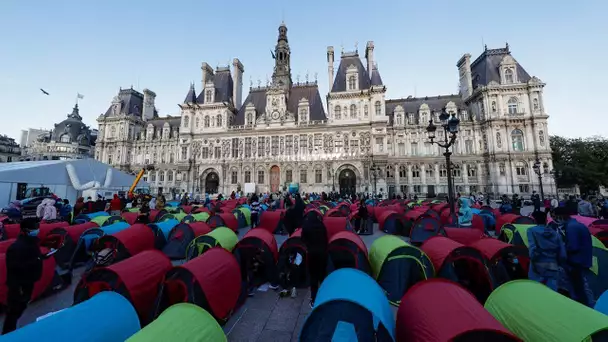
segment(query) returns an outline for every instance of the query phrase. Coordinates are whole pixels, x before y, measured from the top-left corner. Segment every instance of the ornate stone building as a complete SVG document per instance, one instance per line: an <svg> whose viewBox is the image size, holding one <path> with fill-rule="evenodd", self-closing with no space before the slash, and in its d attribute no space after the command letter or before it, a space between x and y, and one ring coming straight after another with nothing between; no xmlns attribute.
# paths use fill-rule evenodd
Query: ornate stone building
<svg viewBox="0 0 608 342"><path fill-rule="evenodd" d="M93 155L97 134L96 130L91 130L88 126L83 123L82 118L79 113L78 103L76 104L70 114L68 114L66 119L55 125L53 130L47 131L34 130L30 129L29 132L37 132L39 136L34 139L22 137L21 141L33 141L30 145L24 146L22 160L54 160L91 158ZM22 131L27 135L29 131Z"/></svg>
<svg viewBox="0 0 608 342"><path fill-rule="evenodd" d="M460 79L460 94L386 99L386 89L374 60L374 42L367 42L363 60L357 51L340 53L336 72L334 47L327 47L329 90L324 104L317 85L317 78L293 81L286 25L279 26L277 43L273 53L274 67L272 78L266 85L250 85L248 96L242 101L243 64L235 58L232 65L213 69L206 63L202 64L202 90L197 93L193 83L180 107L180 117L158 117L154 104L155 94L151 91L120 90L107 111L98 118L99 136L96 148L96 159L136 172L149 163L156 168L145 176L147 181L163 193L184 192L196 194L234 191L246 183L255 183L258 192L279 190L289 183L299 183L302 191L374 192L427 195L447 192L447 173L444 156L438 146L428 144L425 127L444 110L459 117L461 124L453 155L455 188L457 192L514 193L529 193L538 187L538 179L531 168L538 157L542 164L541 172L548 173L552 166L547 129L548 116L543 105L543 82L530 75L512 56L509 48L487 49L473 61L467 53L457 63ZM553 189L551 177L544 177L546 193Z"/></svg>
<svg viewBox="0 0 608 342"><path fill-rule="evenodd" d="M0 163L18 161L21 155L21 149L19 145L14 139L9 137L5 135L0 135Z"/></svg>

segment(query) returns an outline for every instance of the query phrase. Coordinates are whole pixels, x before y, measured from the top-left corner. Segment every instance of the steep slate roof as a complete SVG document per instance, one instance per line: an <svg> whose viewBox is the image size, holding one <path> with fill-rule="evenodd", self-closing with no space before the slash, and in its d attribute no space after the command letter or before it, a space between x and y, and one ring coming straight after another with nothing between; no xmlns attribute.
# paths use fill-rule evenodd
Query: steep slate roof
<svg viewBox="0 0 608 342"><path fill-rule="evenodd" d="M120 114L131 115L141 115L143 108L143 94L131 88L132 89L120 89L120 90L117 96L120 98L122 105L121 109ZM111 116L113 113L111 104L105 113L105 116ZM156 116L156 110L155 113Z"/></svg>
<svg viewBox="0 0 608 342"><path fill-rule="evenodd" d="M312 83L292 86L288 100L287 106L287 110L292 113L296 114L299 101L303 98L305 98L309 101L310 117L310 121L319 120L326 120L326 115L323 106L321 97L317 85ZM256 112L256 119L265 112L267 100L266 102L268 88L252 88L247 96L238 112L233 125L245 125L245 113L247 105L251 103L255 106Z"/></svg>
<svg viewBox="0 0 608 342"><path fill-rule="evenodd" d="M213 77L213 81L215 90L215 96L214 103L228 102L232 103L233 93L233 81L229 67L220 67L222 68L217 68ZM204 89L199 95L195 102L199 104L205 104L205 100Z"/></svg>
<svg viewBox="0 0 608 342"><path fill-rule="evenodd" d="M192 103L196 103L197 98L196 95L194 84L191 84L190 88L185 98L183 103L185 104Z"/></svg>
<svg viewBox="0 0 608 342"><path fill-rule="evenodd" d="M342 92L346 91L346 76L347 70L350 65L354 65L358 71L359 86L359 90L369 89L372 84L371 83L369 75L366 69L359 56L355 51L350 53L344 53L341 58L337 73L335 77L331 92ZM381 79L379 73L377 73L377 79L381 84Z"/></svg>
<svg viewBox="0 0 608 342"><path fill-rule="evenodd" d="M181 117L179 116L176 117L168 116L167 117L157 118L148 121L147 124L152 124L156 129L160 129L164 127L165 122L168 122L171 128L178 127L180 126L181 122Z"/></svg>
<svg viewBox="0 0 608 342"><path fill-rule="evenodd" d="M77 142L83 145L87 145L91 144L91 132L89 127L82 122L82 118L79 114L79 109L77 103L71 112L65 120L55 125L49 140L59 142L62 135L66 134L69 135L72 142Z"/></svg>
<svg viewBox="0 0 608 342"><path fill-rule="evenodd" d="M382 79L380 75L376 64L374 64L372 68L372 72L371 83L372 86L376 86L383 85L383 83Z"/></svg>
<svg viewBox="0 0 608 342"><path fill-rule="evenodd" d="M417 97L411 97L404 99L394 99L386 101L386 112L392 122L394 114L395 108L400 105L403 107L406 114L411 113L415 113L415 117L417 122L419 121L419 109L422 104L427 104L431 112L441 111L451 100L459 109L466 109L466 106L462 103L461 96L452 94L450 95L441 95L437 96L416 98Z"/></svg>
<svg viewBox="0 0 608 342"><path fill-rule="evenodd" d="M500 83L500 75L499 70L500 64L503 58L508 55L511 55L508 45L504 48L494 49L487 49L471 64L472 82L473 89L479 86L484 86L493 81ZM521 65L517 62L517 72L519 81L523 83L528 82L531 78L530 76Z"/></svg>

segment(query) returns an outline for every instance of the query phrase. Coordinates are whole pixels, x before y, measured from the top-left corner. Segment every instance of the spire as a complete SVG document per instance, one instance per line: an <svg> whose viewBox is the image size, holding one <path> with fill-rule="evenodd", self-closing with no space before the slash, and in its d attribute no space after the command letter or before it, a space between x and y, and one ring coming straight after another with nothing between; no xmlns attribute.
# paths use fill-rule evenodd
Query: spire
<svg viewBox="0 0 608 342"><path fill-rule="evenodd" d="M278 41L279 42L283 41L287 43L288 42L287 37L287 28L284 22L284 20L279 27L278 32L279 30Z"/></svg>
<svg viewBox="0 0 608 342"><path fill-rule="evenodd" d="M82 120L82 118L79 114L79 111L78 104L75 104L71 113L69 115L68 113L68 118L79 120Z"/></svg>
<svg viewBox="0 0 608 342"><path fill-rule="evenodd" d="M194 86L194 83L191 83L189 91L186 96L185 101L184 99L184 104L195 103L196 103L196 94Z"/></svg>
<svg viewBox="0 0 608 342"><path fill-rule="evenodd" d="M273 56L275 63L275 65L272 77L272 84L275 86L286 89L290 88L292 84L290 62L290 48L288 44L287 33L287 28L284 22L282 22L278 29L278 37Z"/></svg>

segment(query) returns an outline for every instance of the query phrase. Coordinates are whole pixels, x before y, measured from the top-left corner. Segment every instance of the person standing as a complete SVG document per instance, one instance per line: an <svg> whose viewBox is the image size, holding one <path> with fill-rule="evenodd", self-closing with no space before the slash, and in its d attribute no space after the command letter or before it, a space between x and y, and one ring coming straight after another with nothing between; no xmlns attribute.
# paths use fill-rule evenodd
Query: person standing
<svg viewBox="0 0 608 342"><path fill-rule="evenodd" d="M534 211L540 211L541 205L540 195L535 191L533 191L533 193L531 197L532 203L533 201Z"/></svg>
<svg viewBox="0 0 608 342"><path fill-rule="evenodd" d="M553 216L556 223L562 227L565 232L565 243L567 255L567 271L572 287L571 294L571 298L589 307L593 307L595 302L593 293L588 283L587 276L590 271L589 269L592 265L592 239L588 228L581 223L571 218L567 208L559 207L555 211Z"/></svg>
<svg viewBox="0 0 608 342"><path fill-rule="evenodd" d="M327 253L328 243L327 233L323 223L319 217L315 215L308 215L304 220L302 227L302 239L306 245L307 251L308 271L309 275L311 296L310 303L310 307L313 307L319 287L326 276L328 252Z"/></svg>
<svg viewBox="0 0 608 342"><path fill-rule="evenodd" d="M540 282L556 292L558 289L558 282L560 278L560 266L565 264L567 257L565 247L560 235L556 230L553 225L546 225L547 214L541 211L535 211L533 214L537 225L528 229L527 234L529 244L528 249L529 249L530 265L528 275L528 279Z"/></svg>
<svg viewBox="0 0 608 342"><path fill-rule="evenodd" d="M255 228L257 226L258 222L258 215L260 207L259 199L258 198L257 194L254 193L251 198L250 200L251 216L251 228Z"/></svg>
<svg viewBox="0 0 608 342"><path fill-rule="evenodd" d="M14 243L9 247L6 253L6 285L8 289L7 298L7 310L2 332L3 335L16 330L18 321L26 309L31 297L34 288L34 284L41 278L43 264L42 261L44 257L40 251L38 237L28 235L33 231L37 229L37 223L35 218L27 218L22 220L20 224L21 232Z"/></svg>
<svg viewBox="0 0 608 342"><path fill-rule="evenodd" d="M580 202L578 204L578 213L580 216L591 217L595 217L595 212L593 208L593 205L586 199L588 199L587 195L582 195L581 198Z"/></svg>
<svg viewBox="0 0 608 342"><path fill-rule="evenodd" d="M357 217L355 220L355 229L357 234L364 233L368 232L367 231L367 226L368 212L367 207L365 203L365 199L361 199L359 205L357 213Z"/></svg>
<svg viewBox="0 0 608 342"><path fill-rule="evenodd" d="M122 208L122 202L116 193L115 195L114 193L113 198L110 202L110 215L115 216L120 216Z"/></svg>

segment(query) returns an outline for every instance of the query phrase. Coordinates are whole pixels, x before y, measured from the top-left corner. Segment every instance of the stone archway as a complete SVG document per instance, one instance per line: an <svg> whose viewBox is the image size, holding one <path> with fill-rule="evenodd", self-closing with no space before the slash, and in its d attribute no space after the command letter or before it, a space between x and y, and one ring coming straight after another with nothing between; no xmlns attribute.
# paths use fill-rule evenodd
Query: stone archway
<svg viewBox="0 0 608 342"><path fill-rule="evenodd" d="M214 194L219 192L220 181L220 177L218 171L212 168L205 170L202 174L200 178L202 185L202 193Z"/></svg>
<svg viewBox="0 0 608 342"><path fill-rule="evenodd" d="M270 183L269 181L271 193L272 192L278 192L280 189L280 178L281 180L280 174L280 170L279 166L275 165L270 168Z"/></svg>
<svg viewBox="0 0 608 342"><path fill-rule="evenodd" d="M357 192L357 180L356 175L354 171L349 169L342 169L338 175L339 191L342 196L347 195L349 196Z"/></svg>

